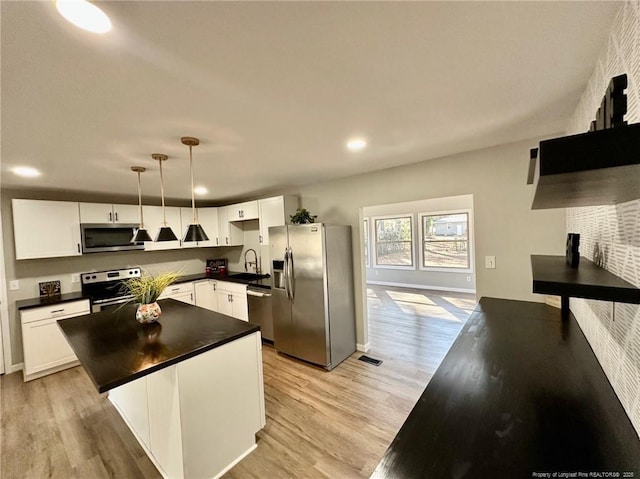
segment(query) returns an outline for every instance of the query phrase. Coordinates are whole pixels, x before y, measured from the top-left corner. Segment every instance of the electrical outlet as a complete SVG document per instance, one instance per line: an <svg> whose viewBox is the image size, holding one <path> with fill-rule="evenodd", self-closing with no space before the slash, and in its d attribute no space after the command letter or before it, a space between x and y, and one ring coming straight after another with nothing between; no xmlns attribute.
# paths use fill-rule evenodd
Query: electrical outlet
<svg viewBox="0 0 640 479"><path fill-rule="evenodd" d="M13 291L19 290L20 289L19 282L18 280L13 280L9 282L9 289Z"/></svg>
<svg viewBox="0 0 640 479"><path fill-rule="evenodd" d="M80 281L80 274L78 273L71 275L71 279L72 283L79 283Z"/></svg>
<svg viewBox="0 0 640 479"><path fill-rule="evenodd" d="M496 267L496 257L494 256L485 256L485 268L488 269L495 269Z"/></svg>
<svg viewBox="0 0 640 479"><path fill-rule="evenodd" d="M469 275L466 276L466 281L469 282L471 282L471 276Z"/></svg>

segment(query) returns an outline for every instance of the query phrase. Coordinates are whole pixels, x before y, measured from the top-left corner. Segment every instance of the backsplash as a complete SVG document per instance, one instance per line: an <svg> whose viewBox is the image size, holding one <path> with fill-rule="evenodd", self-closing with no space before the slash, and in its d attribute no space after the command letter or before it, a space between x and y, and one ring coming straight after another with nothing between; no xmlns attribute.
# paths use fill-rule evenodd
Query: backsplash
<svg viewBox="0 0 640 479"><path fill-rule="evenodd" d="M571 298L571 309L639 435L640 431L640 306L578 299ZM600 259L605 268L635 285L640 287L640 199L625 204L567 209L567 231L581 234L580 254L593 260ZM624 73L628 74L628 111L626 118L629 124L640 122L640 30L640 0L630 0L622 6L613 25L608 42L602 53L568 128L569 134L586 132L594 118L610 79L614 76Z"/></svg>

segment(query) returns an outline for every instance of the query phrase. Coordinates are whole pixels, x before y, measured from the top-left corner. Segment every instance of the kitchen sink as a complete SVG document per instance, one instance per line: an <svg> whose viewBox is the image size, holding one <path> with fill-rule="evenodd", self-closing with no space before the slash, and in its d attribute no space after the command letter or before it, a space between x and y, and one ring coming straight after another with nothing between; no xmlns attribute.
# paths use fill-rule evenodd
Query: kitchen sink
<svg viewBox="0 0 640 479"><path fill-rule="evenodd" d="M234 279L245 280L249 281L262 279L270 277L270 275L268 274L260 274L244 272L245 273L237 273L229 275L228 274L228 278Z"/></svg>

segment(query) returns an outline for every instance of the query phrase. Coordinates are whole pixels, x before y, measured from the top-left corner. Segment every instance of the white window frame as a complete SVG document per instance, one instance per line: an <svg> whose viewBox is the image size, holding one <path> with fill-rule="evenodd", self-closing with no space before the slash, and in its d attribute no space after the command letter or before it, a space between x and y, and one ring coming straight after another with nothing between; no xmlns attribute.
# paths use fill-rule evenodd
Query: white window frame
<svg viewBox="0 0 640 479"><path fill-rule="evenodd" d="M370 228L373 234L370 237L370 243L372 246L372 258L371 267L377 269L411 270L416 271L416 261L417 257L415 248L416 246L415 213L399 213L387 215L371 217L371 223ZM407 216L410 220L411 224L411 241L412 265L378 265L377 248L377 232L376 221L380 220L402 218L406 218Z"/></svg>
<svg viewBox="0 0 640 479"><path fill-rule="evenodd" d="M418 213L419 231L419 239L418 243L419 257L419 269L423 271L457 273L465 274L474 273L475 258L474 245L474 232L473 213L471 209L458 209L452 210L429 212L422 212ZM467 213L469 222L468 231L469 268L424 267L424 245L423 216L430 216L451 215Z"/></svg>
<svg viewBox="0 0 640 479"><path fill-rule="evenodd" d="M364 234L363 235L363 245L365 264L366 269L371 267L371 221L369 217L364 217L362 226ZM364 241L366 237L367 241Z"/></svg>

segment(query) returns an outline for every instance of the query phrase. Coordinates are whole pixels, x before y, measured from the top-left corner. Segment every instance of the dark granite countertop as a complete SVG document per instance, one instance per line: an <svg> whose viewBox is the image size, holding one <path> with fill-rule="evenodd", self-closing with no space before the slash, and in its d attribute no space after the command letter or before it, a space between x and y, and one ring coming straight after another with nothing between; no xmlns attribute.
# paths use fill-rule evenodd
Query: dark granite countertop
<svg viewBox="0 0 640 479"><path fill-rule="evenodd" d="M534 473L580 473L596 475L570 475L558 477L640 477L640 440L573 315L561 322L559 310L540 303L482 298L372 475L373 478L515 478L547 477ZM597 475L604 472L619 473L613 476Z"/></svg>
<svg viewBox="0 0 640 479"><path fill-rule="evenodd" d="M162 309L162 314L157 324L143 325L135 320L136 305L130 304L116 311L110 310L57 321L59 326L97 389L101 393L240 338L260 330L259 326L221 314L171 299L158 301Z"/></svg>
<svg viewBox="0 0 640 479"><path fill-rule="evenodd" d="M189 282L209 279L239 283L261 288L266 289L271 289L271 277L255 280L245 280L229 277L237 272L230 272L225 275L214 274L210 275L203 273L199 273L181 276L176 282L176 284ZM40 297L21 300L16 301L16 306L18 310L22 310L73 301L83 299L90 299L81 292L72 292L50 297Z"/></svg>
<svg viewBox="0 0 640 479"><path fill-rule="evenodd" d="M85 299L90 299L79 292L73 292L71 293L64 293L64 294L47 297L46 296L16 301L16 306L18 310L22 310L40 307Z"/></svg>

